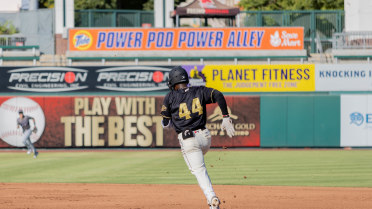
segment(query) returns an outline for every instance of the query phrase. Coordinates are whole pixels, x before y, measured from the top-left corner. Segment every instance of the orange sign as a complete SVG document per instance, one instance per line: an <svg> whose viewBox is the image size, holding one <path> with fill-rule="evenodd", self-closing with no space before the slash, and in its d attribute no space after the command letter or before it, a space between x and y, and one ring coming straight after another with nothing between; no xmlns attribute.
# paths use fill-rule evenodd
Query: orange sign
<svg viewBox="0 0 372 209"><path fill-rule="evenodd" d="M255 28L132 28L105 28L83 29L69 29L69 51L95 51L126 50L284 50L298 50L304 48L304 31L303 27L259 27Z"/></svg>

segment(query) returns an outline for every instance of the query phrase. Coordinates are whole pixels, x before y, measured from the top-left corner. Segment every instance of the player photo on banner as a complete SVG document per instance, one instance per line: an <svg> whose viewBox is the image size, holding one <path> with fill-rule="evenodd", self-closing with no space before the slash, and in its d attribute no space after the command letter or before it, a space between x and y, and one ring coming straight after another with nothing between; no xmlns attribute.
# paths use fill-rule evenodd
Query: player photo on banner
<svg viewBox="0 0 372 209"><path fill-rule="evenodd" d="M366 146L372 146L372 95L341 95L341 147Z"/></svg>
<svg viewBox="0 0 372 209"><path fill-rule="evenodd" d="M1 135L0 147L23 146L21 142L9 137L11 133L19 134L16 129L18 112L19 108L23 108L24 114L35 118L37 129L35 136L31 136L32 142L36 142L34 146L44 148L79 148L110 147L114 148L135 147L180 147L175 131L164 131L161 124L162 117L160 113L164 97L160 96L87 96L79 97L75 96L49 97L0 97ZM243 97L225 96L230 114L236 130L235 137L231 139L227 139L220 126L222 120L222 116L218 106L213 104L207 106L207 127L213 136L212 147L231 147L260 146L259 97L255 96Z"/></svg>
<svg viewBox="0 0 372 209"><path fill-rule="evenodd" d="M39 103L30 98L23 97L3 98L0 97L0 137L5 144L0 144L0 148L1 147L9 145L19 147L24 147L24 134L27 130L26 129L32 130L30 137L31 144L37 142L43 134L45 126L45 118L43 110ZM26 127L22 127L22 124L19 124L19 119L22 112L22 118L25 118Z"/></svg>

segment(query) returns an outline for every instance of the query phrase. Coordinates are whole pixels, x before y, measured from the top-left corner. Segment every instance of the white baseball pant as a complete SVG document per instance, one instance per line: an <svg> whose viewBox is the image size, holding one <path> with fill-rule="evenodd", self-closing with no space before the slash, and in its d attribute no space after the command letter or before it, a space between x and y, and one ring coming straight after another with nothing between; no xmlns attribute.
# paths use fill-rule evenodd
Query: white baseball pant
<svg viewBox="0 0 372 209"><path fill-rule="evenodd" d="M204 162L204 156L210 148L211 142L211 135L208 129L200 130L193 131L195 136L184 140L182 137L182 133L178 134L178 138L180 143L182 153L185 161L188 167L191 172L196 178L200 187L204 194L207 200L209 204L212 198L212 197L216 196Z"/></svg>
<svg viewBox="0 0 372 209"><path fill-rule="evenodd" d="M23 141L24 145L29 149L27 150L31 150L33 154L34 153L36 152L36 150L30 139L31 133L32 135L32 131L31 129L27 129L23 134Z"/></svg>

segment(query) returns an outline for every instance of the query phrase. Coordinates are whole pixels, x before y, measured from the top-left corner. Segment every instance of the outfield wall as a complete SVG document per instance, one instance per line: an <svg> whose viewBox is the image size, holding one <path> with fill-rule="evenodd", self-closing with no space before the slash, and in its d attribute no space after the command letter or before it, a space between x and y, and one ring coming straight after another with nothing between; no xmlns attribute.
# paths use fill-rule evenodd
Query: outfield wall
<svg viewBox="0 0 372 209"><path fill-rule="evenodd" d="M340 96L261 96L260 120L261 122L261 147L340 147Z"/></svg>
<svg viewBox="0 0 372 209"><path fill-rule="evenodd" d="M0 97L0 139L1 137L0 147L23 146L21 128L17 129L16 119L18 118L18 110L22 109L25 115L32 116L35 120L36 126L31 122L31 129L37 127L37 132L31 134L31 140L37 147L54 148L71 148L104 147L108 148L131 147L180 147L174 130L164 130L161 125L162 118L159 114L164 97L158 96L101 96L97 97L89 96L79 96L47 97L37 96L35 97ZM222 120L222 114L216 103L207 106L207 127L210 131L213 138L212 147L260 147L260 100L258 96L225 96L236 131L236 136L230 140L220 128Z"/></svg>
<svg viewBox="0 0 372 209"><path fill-rule="evenodd" d="M216 104L208 105L208 126L213 136L212 147L372 147L372 96L370 92L372 84L372 65L339 65L308 64L304 65L197 65L183 66L190 74L190 82L193 86L204 85L218 89L225 94L238 136L231 139L223 135L219 127L221 120L219 109ZM169 91L166 85L171 66L83 67L4 67L0 69L0 139L0 147L4 148L22 146L21 130L13 130L16 126L17 110L21 108L28 114L36 118L37 124L38 132L32 135L32 139L38 147L54 148L119 147L179 147L174 131L163 131L160 124L160 107L164 96Z"/></svg>

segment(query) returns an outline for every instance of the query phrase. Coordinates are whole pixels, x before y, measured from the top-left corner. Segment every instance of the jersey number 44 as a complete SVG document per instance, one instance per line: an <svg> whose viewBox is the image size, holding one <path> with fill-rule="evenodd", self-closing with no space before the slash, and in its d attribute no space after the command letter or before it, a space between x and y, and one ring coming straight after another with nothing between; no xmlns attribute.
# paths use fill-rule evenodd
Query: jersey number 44
<svg viewBox="0 0 372 209"><path fill-rule="evenodd" d="M198 113L198 115L202 115L203 113L203 107L201 105L199 98L194 98L192 102L192 108L190 113L190 110L188 108L186 103L181 103L179 106L179 117L181 118L185 118L186 120L191 119L191 112L194 113Z"/></svg>

